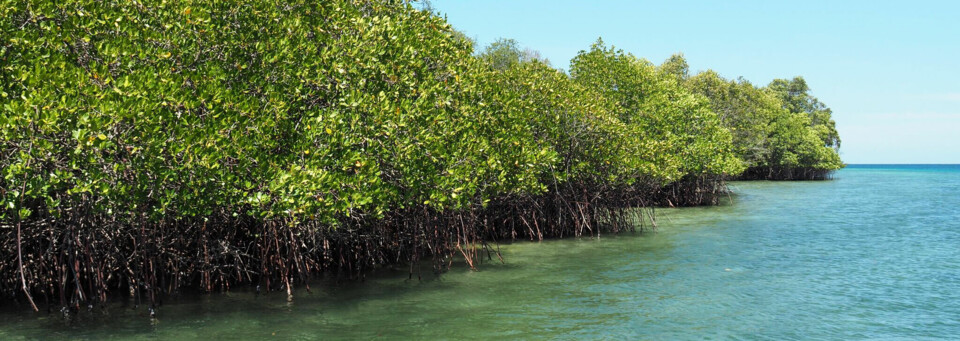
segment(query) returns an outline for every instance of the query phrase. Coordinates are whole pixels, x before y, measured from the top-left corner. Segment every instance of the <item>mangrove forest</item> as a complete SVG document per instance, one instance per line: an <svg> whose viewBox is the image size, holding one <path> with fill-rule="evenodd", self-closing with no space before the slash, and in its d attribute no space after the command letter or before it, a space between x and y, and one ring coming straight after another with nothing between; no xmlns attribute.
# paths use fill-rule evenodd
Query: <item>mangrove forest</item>
<svg viewBox="0 0 960 341"><path fill-rule="evenodd" d="M321 275L356 277L386 264L409 266L411 278L463 261L471 267L498 258L497 245L502 242L596 235L638 229L651 207L709 205L728 195L725 180L821 180L843 166L838 154L840 142L829 108L811 95L804 78L778 79L763 87L708 71L693 74L680 54L658 65L599 40L583 49L563 71L508 38L481 49L437 14L404 0L232 1L0 0L0 300L33 310L84 310L122 294L150 307L181 291L221 292L236 287L287 293Z"/></svg>

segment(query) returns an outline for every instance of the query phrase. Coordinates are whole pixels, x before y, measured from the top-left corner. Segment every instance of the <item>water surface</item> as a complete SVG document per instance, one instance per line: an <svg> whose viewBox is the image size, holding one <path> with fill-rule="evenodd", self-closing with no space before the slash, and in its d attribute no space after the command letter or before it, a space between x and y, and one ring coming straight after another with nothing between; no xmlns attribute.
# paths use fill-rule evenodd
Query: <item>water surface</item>
<svg viewBox="0 0 960 341"><path fill-rule="evenodd" d="M66 323L56 314L0 313L0 340L48 338L184 340L235 339L489 339L494 338L577 339L932 339L960 337L960 166L865 166L852 166L837 173L834 182L741 182L731 185L737 193L730 206L658 210L659 228L651 233L503 245L504 264L486 261L477 272L459 266L438 277L408 280L405 270L384 270L359 283L314 283L312 293L299 292L291 303L281 293L257 297L245 291L167 301L154 322L147 318L143 307L115 304L108 312L81 315L82 323Z"/></svg>

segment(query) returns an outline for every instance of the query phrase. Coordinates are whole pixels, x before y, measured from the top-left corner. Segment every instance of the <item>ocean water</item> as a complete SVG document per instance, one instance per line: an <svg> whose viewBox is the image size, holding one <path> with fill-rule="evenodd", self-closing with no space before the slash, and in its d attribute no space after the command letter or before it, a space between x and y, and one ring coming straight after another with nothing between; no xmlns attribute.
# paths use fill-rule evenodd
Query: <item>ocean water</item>
<svg viewBox="0 0 960 341"><path fill-rule="evenodd" d="M846 339L960 339L960 166L853 165L836 173L835 180L819 182L735 182L732 202L724 206L657 210L658 228L653 232L539 242L520 242L502 246L505 263L486 261L477 272L458 265L443 275L409 280L405 269L384 269L362 282L315 282L311 293L299 290L291 302L282 293L258 296L246 290L166 301L155 319L148 318L145 308L126 303L79 315L75 321L66 321L58 314L0 313L0 340L40 339L137 340L219 340L402 339Z"/></svg>

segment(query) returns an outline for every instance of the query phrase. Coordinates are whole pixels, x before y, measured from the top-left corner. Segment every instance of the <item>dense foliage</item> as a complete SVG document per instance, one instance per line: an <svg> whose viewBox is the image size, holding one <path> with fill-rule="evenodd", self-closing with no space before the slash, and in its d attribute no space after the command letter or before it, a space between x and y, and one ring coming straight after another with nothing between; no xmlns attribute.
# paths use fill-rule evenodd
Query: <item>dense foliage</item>
<svg viewBox="0 0 960 341"><path fill-rule="evenodd" d="M776 79L766 87L757 87L744 79L726 80L713 71L708 70L692 76L673 72L691 91L706 96L710 101L711 109L720 115L723 124L733 135L736 154L743 159L747 168L741 177L747 179L824 179L831 171L844 167L838 155L840 140L831 116L832 111L809 93L809 87L800 76L791 80ZM674 56L659 67L664 71L681 69L675 65L686 63L681 56Z"/></svg>
<svg viewBox="0 0 960 341"><path fill-rule="evenodd" d="M736 174L742 171L739 160L730 152L732 139L728 131L722 127L716 114L710 110L708 101L691 93L670 77L657 71L654 65L631 55L605 46L600 40L588 51L582 52L572 60L570 72L573 79L584 86L598 90L614 103L617 117L630 128L627 134L636 139L632 146L638 149L632 153L636 160L643 163L635 166L641 172L636 176L648 176L673 181L687 175L698 176L708 174Z"/></svg>
<svg viewBox="0 0 960 341"><path fill-rule="evenodd" d="M633 228L644 206L714 203L725 190L721 179L759 165L835 168L822 149L840 146L828 109L809 95L805 83L787 82L762 91L747 85L743 102L726 102L703 89L739 87L743 84L683 76L599 43L574 58L568 75L550 67L532 52L519 50L516 41L503 40L474 56L472 43L437 16L403 1L238 1L170 2L0 0L0 236L0 291L12 298L41 295L46 303L72 307L107 300L107 293L119 289L155 303L157 295L192 287L207 291L244 283L287 290L318 272L337 269L352 274L386 263L416 262L427 255L440 265L458 253L472 266L492 240L589 234Z"/></svg>

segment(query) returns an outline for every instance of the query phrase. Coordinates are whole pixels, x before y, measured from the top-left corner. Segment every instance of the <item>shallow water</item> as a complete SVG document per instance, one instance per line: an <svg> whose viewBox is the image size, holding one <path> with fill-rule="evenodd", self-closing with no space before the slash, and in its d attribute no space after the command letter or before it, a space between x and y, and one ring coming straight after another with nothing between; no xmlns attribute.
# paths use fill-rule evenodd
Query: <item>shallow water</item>
<svg viewBox="0 0 960 341"><path fill-rule="evenodd" d="M155 321L148 319L144 307L113 305L106 316L98 312L81 314L79 323L66 323L58 314L0 313L0 340L48 338L193 340L198 339L466 339L493 338L580 339L921 339L960 338L960 166L852 166L837 173L834 182L742 182L731 184L737 193L730 206L657 210L659 229L650 233L503 245L504 264L486 261L476 272L459 265L443 275L407 280L406 270L384 270L359 283L314 283L312 293L298 292L291 303L282 293L257 297L248 291L180 299L162 306Z"/></svg>

